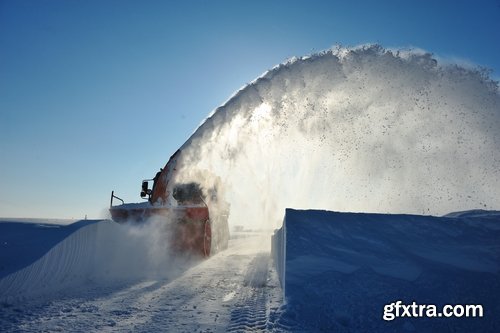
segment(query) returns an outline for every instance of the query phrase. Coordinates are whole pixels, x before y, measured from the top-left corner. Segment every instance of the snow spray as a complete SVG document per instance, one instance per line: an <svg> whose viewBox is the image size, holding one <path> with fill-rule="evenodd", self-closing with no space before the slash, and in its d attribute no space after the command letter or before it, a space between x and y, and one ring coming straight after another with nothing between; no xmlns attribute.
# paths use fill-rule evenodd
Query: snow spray
<svg viewBox="0 0 500 333"><path fill-rule="evenodd" d="M231 205L230 224L256 228L273 228L281 221L286 207L327 209L337 211L428 214L439 215L453 211L477 208L497 209L500 201L500 96L498 83L490 79L486 71L438 61L431 54L420 51L389 50L376 45L351 48L337 48L306 57L292 59L270 70L240 90L208 117L183 146L183 161L178 173L179 180L208 182L206 174L216 174L221 180L226 199Z"/></svg>
<svg viewBox="0 0 500 333"><path fill-rule="evenodd" d="M172 233L171 227L176 219L172 216L153 217L141 224L133 221L120 225L113 223L99 225L97 232L94 259L91 271L92 277L97 280L131 280L145 278L155 278L170 279L176 277L193 265L199 262L200 258L186 253L174 253L170 244Z"/></svg>

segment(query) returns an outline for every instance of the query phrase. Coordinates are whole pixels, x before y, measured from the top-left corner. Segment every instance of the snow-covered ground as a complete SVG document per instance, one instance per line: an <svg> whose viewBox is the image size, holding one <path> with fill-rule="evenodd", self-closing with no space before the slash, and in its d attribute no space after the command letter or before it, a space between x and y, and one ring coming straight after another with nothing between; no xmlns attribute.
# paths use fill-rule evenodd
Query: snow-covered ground
<svg viewBox="0 0 500 333"><path fill-rule="evenodd" d="M110 221L80 221L69 225L11 222L0 223L2 275L0 279L0 332L74 331L113 332L156 332L314 332L319 331L352 332L416 332L498 332L500 328L498 295L500 291L500 212L473 211L451 214L445 217L409 215L342 213L315 210L301 211L287 209L283 228L275 233L271 257L271 234L240 229L234 232L228 249L205 260L170 255L159 221L153 221L141 226L119 225ZM398 300L406 304L481 304L484 308L484 318L396 318L389 322L382 319L384 306Z"/></svg>
<svg viewBox="0 0 500 333"><path fill-rule="evenodd" d="M208 189L206 169L225 181L218 190L231 204L230 225L241 227L231 240L229 249L205 260L170 255L163 224L156 220L140 227L120 226L110 221L80 221L65 226L45 220L0 222L0 331L122 331L215 332L238 331L303 331L370 332L375 331L500 332L500 307L496 295L500 295L500 225L498 212L473 211L440 218L411 215L319 213L305 212L294 215L298 223L282 235L274 250L279 276L270 263L270 234L243 232L277 227L286 207L318 207L339 211L360 211L423 214L441 214L457 209L497 209L500 193L499 163L500 157L500 96L497 84L481 71L442 63L426 52L386 50L376 44L351 48L340 48L284 62L240 90L206 119L184 145L176 181L197 182ZM382 321L382 307L399 299L405 302L467 304L484 304L485 318Z"/></svg>
<svg viewBox="0 0 500 333"><path fill-rule="evenodd" d="M127 331L150 332L154 331L175 332L230 332L254 330L280 330L276 323L282 302L282 295L276 275L270 263L270 234L249 233L245 238L243 233L231 241L228 249L206 260L183 258L171 259L163 258L164 270L152 270L154 261L150 248L145 249L147 232L139 233L135 230L106 221L93 221L76 230L70 226L61 226L51 229L55 232L59 229L72 228L73 232L32 263L0 280L0 332L77 331ZM15 225L10 225L12 243L16 243ZM18 223L17 228L37 227ZM145 258L133 257L133 250ZM45 247L39 246L38 251L44 251ZM7 239L7 233L2 233L3 239Z"/></svg>

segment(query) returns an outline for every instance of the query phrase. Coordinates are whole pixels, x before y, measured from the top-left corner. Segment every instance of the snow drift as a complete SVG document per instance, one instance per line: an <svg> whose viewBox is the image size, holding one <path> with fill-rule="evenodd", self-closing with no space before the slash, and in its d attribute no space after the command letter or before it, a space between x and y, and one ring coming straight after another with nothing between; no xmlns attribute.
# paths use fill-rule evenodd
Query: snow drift
<svg viewBox="0 0 500 333"><path fill-rule="evenodd" d="M28 219L6 219L0 221L0 279L14 272L27 266L40 258L53 247L67 237L80 228L96 222L88 220L72 223L66 220ZM59 223L65 223L70 225L62 225Z"/></svg>
<svg viewBox="0 0 500 333"><path fill-rule="evenodd" d="M47 248L34 238L22 247L29 247L33 255L17 256L12 251L9 255L17 259L5 270L13 272L0 279L0 303L9 303L41 296L46 297L51 294L66 290L80 290L97 285L114 284L146 278L171 278L178 275L193 263L195 259L182 256L171 257L168 239L165 221L151 220L139 226L119 225L108 220L101 221L80 221L77 226L71 225L63 227L68 232L65 238ZM4 235L9 238L9 243L15 243L17 239L12 229L25 230L23 222L10 227L11 233ZM57 232L57 228L52 228L42 236L49 241ZM16 270L21 264L24 268ZM6 260L3 265L9 265Z"/></svg>
<svg viewBox="0 0 500 333"><path fill-rule="evenodd" d="M451 215L457 217L435 217L431 216L342 213L315 210L305 211L287 209L281 229L277 230L273 238L273 257L287 302L286 314L282 320L288 322L297 331L311 331L322 330L340 332L398 331L439 332L495 332L500 330L500 321L497 314L500 310L500 305L497 298L500 292L500 213L477 212ZM399 300L411 305L412 300L420 304L481 304L484 308L484 318L436 318L428 319L398 318L390 322L382 321L384 305Z"/></svg>
<svg viewBox="0 0 500 333"><path fill-rule="evenodd" d="M182 181L209 182L204 177L208 170L221 178L231 210L230 224L250 227L277 227L285 207L320 208L339 211L358 211L429 214L440 215L452 211L478 208L495 209L500 197L500 96L497 83L492 81L484 71L438 62L431 54L414 51L391 51L375 45L352 48L338 48L307 57L295 58L272 69L239 91L207 119L183 146L184 162L178 174Z"/></svg>

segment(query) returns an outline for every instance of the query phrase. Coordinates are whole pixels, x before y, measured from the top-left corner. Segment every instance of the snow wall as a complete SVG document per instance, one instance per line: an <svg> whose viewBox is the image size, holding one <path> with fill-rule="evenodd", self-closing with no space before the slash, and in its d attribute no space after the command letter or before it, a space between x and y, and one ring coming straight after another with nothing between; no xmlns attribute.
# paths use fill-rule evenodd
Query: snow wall
<svg viewBox="0 0 500 333"><path fill-rule="evenodd" d="M231 206L230 225L244 225L246 229L279 227L285 207L356 212L399 213L441 215L449 212L473 209L500 209L500 96L497 82L491 81L486 70L453 64L424 51L414 50L389 50L376 45L349 48L337 48L309 56L292 59L270 70L240 90L206 119L182 147L182 159L179 163L177 176L184 182L197 181L210 189L216 177L206 177L213 174L219 177L219 189Z"/></svg>
<svg viewBox="0 0 500 333"><path fill-rule="evenodd" d="M62 227L70 233L59 242L47 250L43 242L32 242L20 246L28 249L34 254L23 258L30 260L36 257L36 261L24 263L24 267L0 279L0 303L11 303L48 296L60 292L77 292L97 286L112 286L146 277L174 278L197 260L193 258L169 255L170 250L164 221L153 220L141 225L121 225L107 220L88 223L78 223L78 229L71 225ZM57 228L51 228L42 236L49 239L57 232ZM24 223L16 225L22 232ZM10 256L16 256L16 252L11 252ZM16 238L8 241L15 242Z"/></svg>
<svg viewBox="0 0 500 333"><path fill-rule="evenodd" d="M472 214L457 214L453 217L343 213L314 210L297 210L287 209L282 228L276 231L272 240L272 253L287 303L285 320L292 320L301 329L314 331L357 332L383 331L398 332L412 331L421 332L500 332L500 303L497 298L500 293L500 213L490 214L479 212ZM420 304L434 304L441 306L448 304L481 304L484 308L484 318L397 318L391 322L382 320L384 305L398 300L408 305L414 301Z"/></svg>
<svg viewBox="0 0 500 333"><path fill-rule="evenodd" d="M40 258L53 247L57 244L80 228L96 222L91 220L72 221L73 223L67 220L28 219L0 220L0 280L4 277L29 265ZM66 224L57 224L62 222Z"/></svg>

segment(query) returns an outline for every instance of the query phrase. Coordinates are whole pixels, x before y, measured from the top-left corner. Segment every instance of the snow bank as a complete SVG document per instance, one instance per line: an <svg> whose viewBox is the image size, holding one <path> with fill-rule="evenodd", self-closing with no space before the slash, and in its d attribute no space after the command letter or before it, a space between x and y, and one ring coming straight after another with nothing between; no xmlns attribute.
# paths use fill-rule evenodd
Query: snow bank
<svg viewBox="0 0 500 333"><path fill-rule="evenodd" d="M46 293L50 293L68 286L72 284L79 285L88 277L87 273L95 260L95 251L97 247L96 241L97 239L96 235L101 226L100 222L96 224L89 224L82 228L78 229L52 248L38 260L26 267L7 276L0 281L0 301L6 302ZM15 257L16 253L10 253Z"/></svg>
<svg viewBox="0 0 500 333"><path fill-rule="evenodd" d="M96 222L88 220L80 221L67 225L69 221L65 220L29 219L9 219L0 221L0 279L14 272L31 264L41 257L57 244L80 228Z"/></svg>
<svg viewBox="0 0 500 333"><path fill-rule="evenodd" d="M283 223L283 227L277 230L272 236L271 245L271 256L273 259L275 268L277 272L279 281L281 285L283 291L283 295L285 295L285 285L284 281L285 273L285 261L286 257L285 248L286 248L285 244L285 240L284 238L286 234L285 227L286 229L286 223Z"/></svg>
<svg viewBox="0 0 500 333"><path fill-rule="evenodd" d="M480 331L491 332L500 330L500 304L497 298L500 292L500 214L459 214L456 218L409 215L397 215L346 213L313 210L305 211L287 209L282 228L276 231L273 237L273 256L287 302L287 318L296 322L303 329L322 329L334 331L434 331L445 332L454 330L464 332ZM425 319L401 318L388 322L382 320L384 305L400 300L406 305L414 301L420 304L480 304L484 306L484 318L442 318Z"/></svg>
<svg viewBox="0 0 500 333"><path fill-rule="evenodd" d="M180 262L185 263L184 257L175 262L170 258L164 221L151 221L140 226L119 225L111 221L104 220L89 222L83 221L76 226L68 226L64 231L69 233L56 244L44 242L39 239L31 239L31 244L20 244L18 253L30 248L31 255L25 256L24 261L38 257L32 263L3 277L0 281L0 301L9 303L44 295L68 289L77 290L99 284L124 280L130 280L154 276L168 277L178 274L181 267ZM1 235L3 239L9 239L9 243L16 239L20 232L25 229L25 225L19 223L10 226L10 233ZM59 228L48 228L44 234L38 236L47 240L58 238L53 236ZM10 252L9 255L22 261L15 252ZM52 245L50 249L46 249L47 244Z"/></svg>

